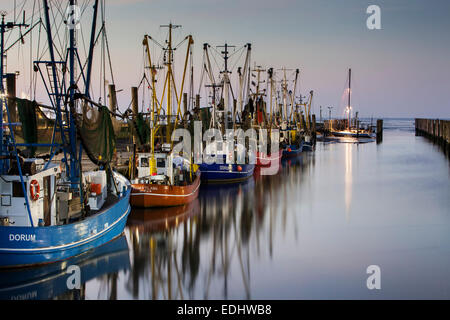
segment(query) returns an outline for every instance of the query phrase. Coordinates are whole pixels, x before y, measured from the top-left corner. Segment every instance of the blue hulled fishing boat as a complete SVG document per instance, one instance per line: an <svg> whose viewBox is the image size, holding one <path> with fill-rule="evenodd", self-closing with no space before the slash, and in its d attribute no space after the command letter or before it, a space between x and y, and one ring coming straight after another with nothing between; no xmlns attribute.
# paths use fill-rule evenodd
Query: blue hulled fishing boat
<svg viewBox="0 0 450 320"><path fill-rule="evenodd" d="M301 154L303 150L303 141L302 141L297 145L287 145L283 150L283 158L288 158L297 156Z"/></svg>
<svg viewBox="0 0 450 320"><path fill-rule="evenodd" d="M131 187L127 179L110 168L109 163L112 159L115 142L110 113L106 107L92 101L89 94L96 26L98 0L95 1L89 54L84 69L75 44L75 27L67 28L69 42L65 61L56 60L54 39L57 22L50 20L50 9L47 0L42 0L42 7L48 46L45 51L48 56L45 60L34 61L34 68L42 77L51 105L45 107L52 111L53 119L47 119L53 126L51 142L43 143L36 138L36 114L44 107L33 101L17 99L8 92L8 99L2 81L0 81L2 126L0 132L0 183L1 195L0 218L0 267L16 267L50 263L73 257L104 244L121 235L125 226L130 209L129 202ZM3 14L1 25L1 54L4 54L4 34L15 26L26 27L25 20L21 24L6 22ZM86 153L98 170L82 172L81 157ZM4 79L4 59L1 59L0 75ZM18 144L17 139L21 134L24 142ZM72 0L67 4L72 7L77 4ZM47 79L43 75L42 68L47 70ZM87 110L93 118L86 118ZM83 83L78 83L75 79L82 79ZM84 92L79 92L79 87L84 88ZM56 160L57 155L62 157L60 161ZM29 116L23 116L25 110ZM81 75L75 72L80 69Z"/></svg>
<svg viewBox="0 0 450 320"><path fill-rule="evenodd" d="M234 136L235 132L236 116L236 103L232 108L230 105L230 94L232 90L229 76L231 72L228 68L229 48L234 47L226 44L220 47L224 49L221 53L224 61L224 70L220 72L221 76L220 84L216 84L212 70L207 66L211 66L209 59L208 44L204 44L204 60L208 62L205 65L211 84L206 86L212 89L212 117L209 129L213 129L217 134L222 136L222 141L213 141L205 145L203 154L211 157L198 165L201 172L201 179L203 183L235 183L244 181L253 176L256 162L256 150L248 150L245 146L245 136L242 142ZM243 46L247 48L244 70L247 70L250 57L251 45L249 44ZM220 103L216 105L216 89L221 89L221 94ZM240 88L239 99L239 105L243 101L241 92L243 88ZM256 137L249 137L256 144ZM240 82L243 82L244 76L240 75ZM232 135L228 135L231 130Z"/></svg>
<svg viewBox="0 0 450 320"><path fill-rule="evenodd" d="M241 182L250 178L253 174L255 168L255 164L217 164L219 163L208 164L202 163L199 168L202 173L201 180L210 183L232 183Z"/></svg>

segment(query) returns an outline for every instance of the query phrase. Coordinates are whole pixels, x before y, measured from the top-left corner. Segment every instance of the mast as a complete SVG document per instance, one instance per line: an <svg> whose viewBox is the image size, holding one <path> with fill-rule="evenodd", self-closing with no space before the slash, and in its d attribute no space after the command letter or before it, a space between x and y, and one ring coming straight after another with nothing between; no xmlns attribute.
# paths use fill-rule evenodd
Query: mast
<svg viewBox="0 0 450 320"><path fill-rule="evenodd" d="M173 77L172 70L173 53L172 42L172 31L173 29L181 27L181 25L174 25L170 22L169 25L161 25L160 27L169 27L169 34L168 45L166 50L168 53L168 59L166 60L167 70L167 84L168 88L167 107L167 118L168 120L167 125L166 142L170 141L171 133L171 120L170 118L172 110L171 111L172 97L172 89L171 82Z"/></svg>
<svg viewBox="0 0 450 320"><path fill-rule="evenodd" d="M270 86L270 119L269 132L271 132L273 119L273 110L272 105L273 101L273 68L269 68L268 71L269 80Z"/></svg>
<svg viewBox="0 0 450 320"><path fill-rule="evenodd" d="M0 26L0 34L1 32L0 41L0 47L1 45L0 52L1 56L0 57L1 61L0 62L0 97L1 101L0 110L0 119L2 123L2 127L0 129L0 156L4 156L3 133L3 108L6 103L6 96L3 79L5 78L4 71L5 68L4 63L4 57L5 53L4 46L4 35L7 29L11 29L15 27L27 27L30 25L25 24L25 15L24 13L23 23L5 22L5 18L6 12L2 11L1 14L2 18ZM5 160L0 157L0 174L5 174L7 170Z"/></svg>
<svg viewBox="0 0 450 320"><path fill-rule="evenodd" d="M297 85L298 77L299 73L299 69L296 69L295 74L294 86L293 93L291 96L291 102L292 106L291 109L291 113L290 118L292 122L292 118L295 113L295 97ZM294 123L295 121L296 120L294 116ZM301 96L301 91L300 94Z"/></svg>
<svg viewBox="0 0 450 320"><path fill-rule="evenodd" d="M95 36L97 17L98 4L98 0L96 0L93 7L94 9L93 17L93 21L91 31L91 36L90 40L89 53L87 63L86 81L85 96L90 97L89 91L90 87L91 78L92 66L93 57L93 53L95 42Z"/></svg>
<svg viewBox="0 0 450 320"><path fill-rule="evenodd" d="M28 27L29 25L25 24L25 13L23 16L23 23L17 24L14 22L9 22L5 23L5 18L6 12L1 11L2 18L0 26L1 39L0 40L0 82L0 119L1 123L0 134L0 175L7 174L11 160L4 159L4 157L8 157L10 152L8 144L4 144L3 139L4 137L3 132L4 128L3 123L3 108L5 107L7 116L11 142L13 147L14 154L13 156L16 160L22 191L24 195L26 209L31 228L35 226L34 225L31 213L29 200L27 196L27 192L20 161L11 120L9 109L7 104L7 100L4 88L3 79L5 78L4 73L4 35L7 30L16 27Z"/></svg>
<svg viewBox="0 0 450 320"><path fill-rule="evenodd" d="M149 36L145 34L144 38L143 43L146 48L149 65L151 76L152 97L151 102L152 100L151 108L152 106L151 113L151 123L150 121L151 129L151 151L152 157L151 155L150 171L150 175L156 174L156 168L154 154L154 142L155 120L155 112L157 107L157 103L155 83L156 83L155 76L155 71L156 66L153 66L148 41Z"/></svg>
<svg viewBox="0 0 450 320"><path fill-rule="evenodd" d="M284 73L284 78L282 87L283 89L283 106L284 120L288 121L287 120L287 82L286 73L286 69L283 69Z"/></svg>
<svg viewBox="0 0 450 320"><path fill-rule="evenodd" d="M69 134L69 138L71 150L71 156L70 160L71 164L70 169L70 173L69 177L73 187L76 188L80 178L80 167L76 157L77 151L77 136L75 126L74 118L76 115L71 112L75 110L74 102L75 86L76 86L75 75L75 28L71 27L69 30L69 72L70 76L69 89L69 96L70 98L69 103L70 107L69 114L70 123ZM70 0L70 5L73 9L75 5L75 0Z"/></svg>
<svg viewBox="0 0 450 320"><path fill-rule="evenodd" d="M349 68L349 80L348 97L348 108L347 106L348 114L348 129L350 130L351 112L351 68Z"/></svg>
<svg viewBox="0 0 450 320"><path fill-rule="evenodd" d="M229 53L228 48L233 48L236 46L232 45L230 46L226 42L224 46L218 46L218 48L224 48L224 50L220 52L223 56L224 62L224 71L220 72L224 74L223 83L223 87L224 109L224 128L228 130L228 117L229 99L230 83L229 78L229 74L231 73L228 69L228 65Z"/></svg>

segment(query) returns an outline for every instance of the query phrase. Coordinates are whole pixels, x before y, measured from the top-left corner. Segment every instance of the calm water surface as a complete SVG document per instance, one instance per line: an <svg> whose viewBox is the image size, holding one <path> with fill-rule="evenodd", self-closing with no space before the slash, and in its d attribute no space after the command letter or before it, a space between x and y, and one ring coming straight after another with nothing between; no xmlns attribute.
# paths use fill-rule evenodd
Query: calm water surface
<svg viewBox="0 0 450 320"><path fill-rule="evenodd" d="M85 299L363 299L450 298L450 162L439 148L421 137L414 137L413 121L385 121L384 143L318 143L315 153L306 153L294 161L283 162L280 172L277 176L256 176L245 184L222 187L202 187L199 199L186 207L158 210L135 210L131 213L125 235L115 247L85 262L84 294ZM381 290L368 290L366 267L377 264L381 269Z"/></svg>

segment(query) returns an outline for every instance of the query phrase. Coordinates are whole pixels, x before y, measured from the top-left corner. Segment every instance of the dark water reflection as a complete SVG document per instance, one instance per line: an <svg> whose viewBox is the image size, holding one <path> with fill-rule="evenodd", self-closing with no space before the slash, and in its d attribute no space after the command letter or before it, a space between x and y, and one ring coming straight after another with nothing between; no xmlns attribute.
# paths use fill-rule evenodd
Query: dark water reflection
<svg viewBox="0 0 450 320"><path fill-rule="evenodd" d="M327 143L318 145L315 153L308 153L293 161L285 162L278 176L258 176L244 184L224 187L214 186L202 187L199 200L185 208L176 208L149 212L133 212L127 231L130 252L131 266L128 271L119 273L117 281L119 299L238 299L279 298L283 299L314 298L450 298L450 193L449 162L439 148L421 137L417 137L403 126L398 130L386 130L383 144ZM366 288L366 267L373 264L379 265L382 272L382 290L371 291ZM101 279L87 284L87 298L96 298L102 284ZM101 297L108 298L106 290Z"/></svg>
<svg viewBox="0 0 450 320"><path fill-rule="evenodd" d="M385 131L383 143L318 143L315 153L306 153L294 161L284 162L279 174L275 176L257 176L243 185L202 187L199 199L188 206L161 210L133 210L125 232L129 250L127 255L116 256L115 269L104 259L97 264L97 275L91 275L84 283L82 297L89 299L334 299L383 298L387 299L424 298L450 298L450 162L439 148L421 137L414 137L410 121L396 129L394 124L388 123L392 128ZM381 290L368 290L366 267L376 264L381 267Z"/></svg>

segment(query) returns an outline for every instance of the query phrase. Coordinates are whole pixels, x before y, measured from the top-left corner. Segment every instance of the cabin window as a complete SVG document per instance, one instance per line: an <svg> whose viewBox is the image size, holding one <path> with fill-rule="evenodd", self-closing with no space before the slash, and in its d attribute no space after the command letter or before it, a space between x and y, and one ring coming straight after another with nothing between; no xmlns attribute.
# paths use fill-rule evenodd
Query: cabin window
<svg viewBox="0 0 450 320"><path fill-rule="evenodd" d="M157 168L165 168L165 159L163 158L158 158L157 161Z"/></svg>
<svg viewBox="0 0 450 320"><path fill-rule="evenodd" d="M143 167L149 167L149 162L148 158L141 158L141 161L140 166Z"/></svg>
<svg viewBox="0 0 450 320"><path fill-rule="evenodd" d="M24 195L22 187L22 183L21 182L13 181L13 197L24 197Z"/></svg>
<svg viewBox="0 0 450 320"><path fill-rule="evenodd" d="M1 206L11 206L11 195L1 195Z"/></svg>

